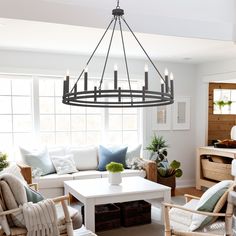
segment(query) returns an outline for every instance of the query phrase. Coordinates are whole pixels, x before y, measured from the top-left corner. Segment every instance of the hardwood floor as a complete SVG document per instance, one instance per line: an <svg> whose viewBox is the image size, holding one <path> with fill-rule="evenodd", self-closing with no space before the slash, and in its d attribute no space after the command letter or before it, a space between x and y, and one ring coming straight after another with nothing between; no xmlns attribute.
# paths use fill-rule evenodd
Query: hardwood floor
<svg viewBox="0 0 236 236"><path fill-rule="evenodd" d="M189 187L191 188L177 188L175 191L175 196L183 196L184 194L188 194L193 195L199 197L201 197L203 193L203 191L198 190L194 187Z"/></svg>

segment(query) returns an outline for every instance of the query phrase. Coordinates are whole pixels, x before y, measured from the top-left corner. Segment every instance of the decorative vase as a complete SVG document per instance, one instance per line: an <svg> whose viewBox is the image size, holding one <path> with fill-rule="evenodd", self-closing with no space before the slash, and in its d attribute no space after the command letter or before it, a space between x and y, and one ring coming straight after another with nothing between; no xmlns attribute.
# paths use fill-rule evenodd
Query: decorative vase
<svg viewBox="0 0 236 236"><path fill-rule="evenodd" d="M168 186L169 187L171 187L171 196L175 196L176 180L176 179L175 175L173 175L169 177L163 177L158 174L157 175L157 183Z"/></svg>
<svg viewBox="0 0 236 236"><path fill-rule="evenodd" d="M118 185L122 182L121 173L119 172L115 173L109 172L108 181L111 185Z"/></svg>

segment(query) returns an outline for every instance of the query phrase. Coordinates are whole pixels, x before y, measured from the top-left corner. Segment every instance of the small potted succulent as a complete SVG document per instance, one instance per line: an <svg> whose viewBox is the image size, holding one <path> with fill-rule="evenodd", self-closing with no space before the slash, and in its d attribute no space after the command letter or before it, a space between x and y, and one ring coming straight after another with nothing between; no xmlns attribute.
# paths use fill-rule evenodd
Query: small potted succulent
<svg viewBox="0 0 236 236"><path fill-rule="evenodd" d="M1 171L7 167L9 166L9 162L7 160L8 155L5 153L0 152L0 171Z"/></svg>
<svg viewBox="0 0 236 236"><path fill-rule="evenodd" d="M110 163L106 165L106 169L109 173L108 180L111 185L118 185L122 182L121 173L124 169L123 164L115 162L110 162Z"/></svg>

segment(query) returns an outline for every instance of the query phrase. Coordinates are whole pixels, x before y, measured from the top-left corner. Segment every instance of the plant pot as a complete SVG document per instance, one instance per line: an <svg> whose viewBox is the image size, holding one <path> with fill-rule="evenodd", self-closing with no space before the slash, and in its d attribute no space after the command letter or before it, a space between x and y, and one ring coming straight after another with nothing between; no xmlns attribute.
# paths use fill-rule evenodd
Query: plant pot
<svg viewBox="0 0 236 236"><path fill-rule="evenodd" d="M111 185L119 185L122 181L121 174L120 172L116 173L109 172L108 181Z"/></svg>
<svg viewBox="0 0 236 236"><path fill-rule="evenodd" d="M168 177L163 177L158 174L157 175L157 183L170 187L171 187L171 196L175 196L176 180L176 179L175 175Z"/></svg>

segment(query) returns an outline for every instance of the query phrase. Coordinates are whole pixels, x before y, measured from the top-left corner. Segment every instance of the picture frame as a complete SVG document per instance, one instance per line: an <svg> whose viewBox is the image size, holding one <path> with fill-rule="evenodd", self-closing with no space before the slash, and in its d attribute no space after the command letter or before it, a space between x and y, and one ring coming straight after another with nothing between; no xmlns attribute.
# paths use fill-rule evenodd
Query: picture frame
<svg viewBox="0 0 236 236"><path fill-rule="evenodd" d="M176 97L175 100L173 107L173 130L186 130L190 129L190 104L191 100L190 97L186 96L178 96L180 97Z"/></svg>
<svg viewBox="0 0 236 236"><path fill-rule="evenodd" d="M155 130L171 130L171 106L169 105L164 105L166 106L161 106L153 107L152 112L152 129Z"/></svg>

